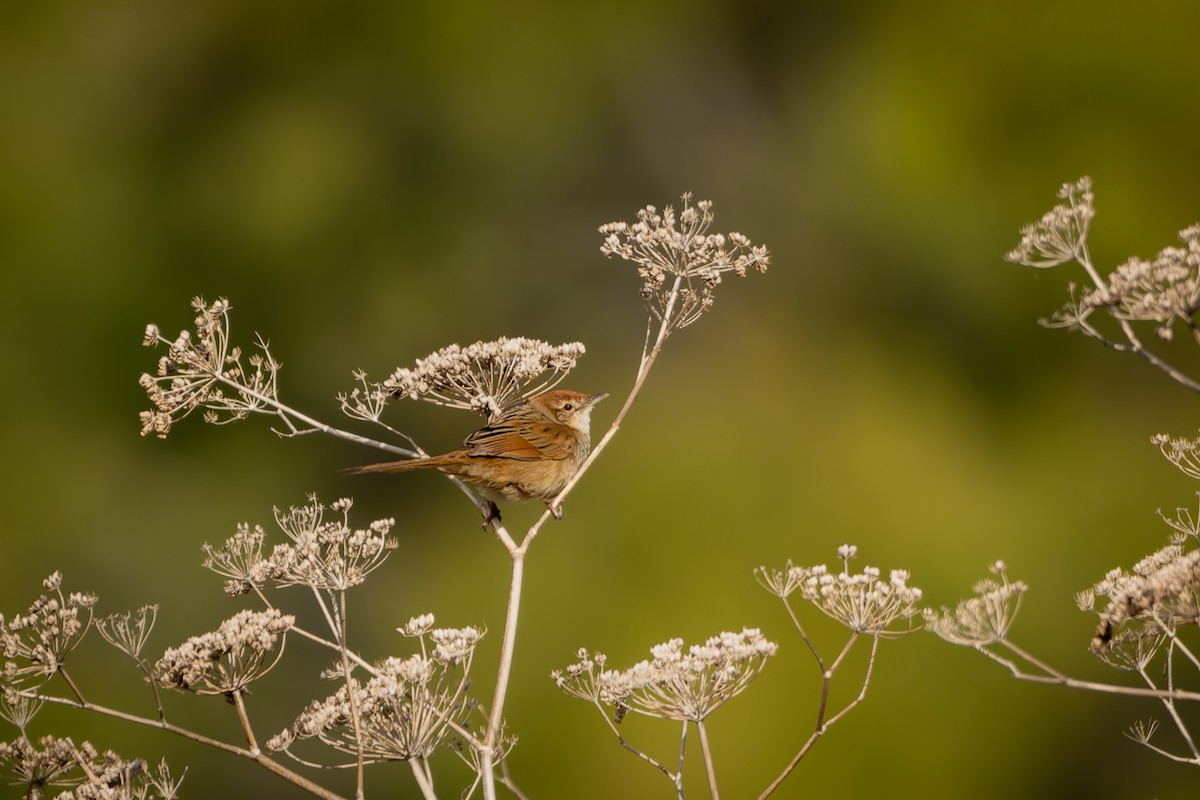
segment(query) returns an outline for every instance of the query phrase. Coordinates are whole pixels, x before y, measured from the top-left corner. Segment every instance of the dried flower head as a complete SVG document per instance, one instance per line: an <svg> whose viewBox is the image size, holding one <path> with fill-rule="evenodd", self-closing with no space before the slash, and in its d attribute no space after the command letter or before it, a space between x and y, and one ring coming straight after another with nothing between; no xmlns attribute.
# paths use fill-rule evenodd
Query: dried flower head
<svg viewBox="0 0 1200 800"><path fill-rule="evenodd" d="M206 556L203 567L229 579L225 587L227 595L235 596L249 592L254 587L263 585L271 576L273 566L262 554L266 533L260 525L251 526L247 523L239 523L233 536L227 539L221 547L215 548L207 543L202 546Z"/></svg>
<svg viewBox="0 0 1200 800"><path fill-rule="evenodd" d="M19 692L10 687L6 686L0 694L0 717L13 725L24 735L29 722L33 719L43 706L44 702L42 698Z"/></svg>
<svg viewBox="0 0 1200 800"><path fill-rule="evenodd" d="M392 395L381 383L371 381L364 370L355 370L351 373L359 385L348 392L338 392L337 397L341 410L349 417L382 424L381 419L383 411Z"/></svg>
<svg viewBox="0 0 1200 800"><path fill-rule="evenodd" d="M1144 672L1168 640L1167 633L1147 627L1128 627L1112 637L1105 646L1093 648L1093 652L1107 664L1119 670L1128 671Z"/></svg>
<svg viewBox="0 0 1200 800"><path fill-rule="evenodd" d="M1109 646L1114 637L1114 631L1131 620L1145 620L1150 628L1172 633L1179 627L1200 621L1200 548L1186 551L1179 545L1169 545L1136 563L1129 572L1119 568L1112 570L1092 587L1076 596L1081 609L1097 613L1099 620L1093 648L1099 650Z"/></svg>
<svg viewBox="0 0 1200 800"><path fill-rule="evenodd" d="M875 636L904 634L907 630L891 629L898 620L910 620L920 613L917 604L923 595L919 588L908 585L909 573L905 570L892 570L886 580L878 568L866 565L860 573L850 573L849 563L857 554L857 548L852 545L844 545L837 550L843 565L841 571L834 573L824 564L811 567L794 566L789 562L786 570L772 573L759 567L759 581L770 591L783 598L795 591L827 615L856 633Z"/></svg>
<svg viewBox="0 0 1200 800"><path fill-rule="evenodd" d="M1157 434L1150 439L1160 450L1164 457L1184 473L1190 477L1200 480L1200 438L1171 437L1166 434Z"/></svg>
<svg viewBox="0 0 1200 800"><path fill-rule="evenodd" d="M682 639L676 638L651 648L652 658L623 671L603 669L606 659L603 654L590 655L581 648L577 663L551 673L555 683L567 694L598 704L610 705L621 717L628 711L663 719L701 721L727 701L742 692L765 665L766 658L775 654L778 646L764 637L758 629L747 628L738 633L724 632L684 651Z"/></svg>
<svg viewBox="0 0 1200 800"><path fill-rule="evenodd" d="M1094 197L1090 178L1085 176L1073 184L1063 184L1057 196L1064 201L1050 210L1038 221L1022 228L1020 244L1005 256L1008 261L1036 268L1048 268L1077 259L1084 251L1090 223L1095 214L1093 205Z"/></svg>
<svg viewBox="0 0 1200 800"><path fill-rule="evenodd" d="M679 214L669 204L661 212L653 205L639 210L637 223L614 222L601 226L598 231L605 236L600 252L610 257L616 256L635 264L643 282L641 294L654 314L665 322L668 331L684 327L697 320L714 302L714 290L727 272L743 278L750 270L765 272L771 259L766 247L754 245L741 233L711 234L707 232L714 218L711 209L711 201L699 201L693 206L690 193L684 193Z"/></svg>
<svg viewBox="0 0 1200 800"><path fill-rule="evenodd" d="M41 683L58 672L67 656L79 643L91 625L97 596L89 593L76 593L64 594L61 588L61 573L55 572L44 581L43 586L52 594L40 596L25 614L17 614L10 619L0 616L0 644L5 660L2 680L7 685L17 686L32 678L34 682Z"/></svg>
<svg viewBox="0 0 1200 800"><path fill-rule="evenodd" d="M1007 577L1005 563L997 560L990 569L997 578L982 580L973 587L974 597L962 601L953 609L942 607L940 612L930 608L924 611L926 628L948 642L962 645L980 647L1003 640L1014 621L1027 585L1022 581L1010 581Z"/></svg>
<svg viewBox="0 0 1200 800"><path fill-rule="evenodd" d="M368 762L426 758L447 741L452 732L451 724L464 725L474 705L467 692L474 647L482 634L476 628L460 629L433 629L420 632L422 652L403 659L389 658L379 664L365 686L352 678L324 701L313 701L290 727L268 740L267 748L274 751L288 750L295 741L314 737L340 753L356 755L359 741L355 739L350 691L357 707L363 752ZM415 627L425 628L423 616Z"/></svg>
<svg viewBox="0 0 1200 800"><path fill-rule="evenodd" d="M276 409L265 406L264 401L276 401L276 375L280 365L272 357L264 340L257 338L256 345L261 352L247 357L248 369L243 366L241 348L229 345L229 302L223 298L210 304L198 297L191 302L195 312L195 335L185 329L173 340L164 338L156 325L147 326L143 340L145 346L168 345L168 354L160 359L155 374L143 374L139 380L153 407L141 413L142 435L154 434L165 439L172 425L198 409L205 409L205 421L221 424L242 419L252 412L276 414ZM221 387L222 383L244 387L232 396L226 395Z"/></svg>
<svg viewBox="0 0 1200 800"><path fill-rule="evenodd" d="M376 520L363 529L355 529L349 523L349 512L353 505L351 498L341 498L329 507L339 516L330 520L325 520L326 508L315 495L310 495L308 505L290 507L287 513L275 508L275 521L290 541L275 546L269 557L263 557L264 532L261 526L238 525L237 530L219 549L205 544L205 567L227 578L226 593L233 595L244 593L271 581L279 586L304 585L316 589L340 591L362 583L398 545L389 532L396 522L391 518Z"/></svg>
<svg viewBox="0 0 1200 800"><path fill-rule="evenodd" d="M112 751L100 753L88 741L77 747L70 739L47 736L40 739L36 746L23 737L10 743L0 743L0 764L16 779L8 782L24 786L26 799L46 797L45 790L54 787L72 787L53 796L59 800L175 800L180 781L172 780L165 761L152 773L141 759L127 760Z"/></svg>
<svg viewBox="0 0 1200 800"><path fill-rule="evenodd" d="M783 569L773 569L763 566L759 566L754 570L754 574L759 583L771 593L782 599L786 599L799 588L806 575L805 569L801 567L796 567L789 558Z"/></svg>
<svg viewBox="0 0 1200 800"><path fill-rule="evenodd" d="M294 625L294 616L282 614L277 608L264 611L244 610L223 622L216 631L192 637L176 648L168 649L154 667L155 678L162 685L199 694L227 694L244 691L249 684L270 671L283 654L283 635Z"/></svg>
<svg viewBox="0 0 1200 800"><path fill-rule="evenodd" d="M156 621L158 605L147 605L138 609L136 613L127 612L107 616L96 620L97 630L109 644L127 654L134 659L140 661L140 653L149 637Z"/></svg>
<svg viewBox="0 0 1200 800"><path fill-rule="evenodd" d="M399 545L389 534L396 521L392 518L376 520L363 529L353 529L349 523L349 512L353 502L348 498L339 499L330 509L339 514L339 518L326 521L324 517L325 507L311 494L308 505L290 508L286 513L276 509L275 517L278 524L291 541L275 547L269 560L271 578L282 586L298 584L320 589L340 591L359 584L386 559L387 555Z"/></svg>
<svg viewBox="0 0 1200 800"><path fill-rule="evenodd" d="M1160 508L1157 512L1160 518L1174 531L1170 536L1170 543L1180 545L1191 539L1194 543L1200 540L1200 514L1194 514L1191 509L1183 507L1177 507L1173 518L1167 516ZM1200 491L1196 495L1200 498Z"/></svg>
<svg viewBox="0 0 1200 800"><path fill-rule="evenodd" d="M474 343L465 347L455 344L443 348L416 362L415 368L398 368L382 385L383 390L393 396L419 399L441 405L478 411L492 418L501 409L519 397L528 397L549 390L560 383L585 353L584 345L576 341L555 346L541 340L503 337L495 341Z"/></svg>
<svg viewBox="0 0 1200 800"><path fill-rule="evenodd" d="M12 783L26 787L25 797L35 798L43 796L43 790L50 787L74 785L81 779L73 774L78 768L77 754L94 757L95 751L86 741L82 749L78 749L70 739L47 736L41 738L36 746L23 736L9 743L0 742L0 764L12 777L4 783Z"/></svg>
<svg viewBox="0 0 1200 800"><path fill-rule="evenodd" d="M1181 231L1179 237L1185 246L1162 249L1152 262L1134 257L1122 264L1109 276L1107 284L1096 288L1082 298L1084 305L1091 308L1109 308L1116 317L1123 319L1156 321L1162 324L1157 330L1161 338L1170 339L1172 335L1172 324L1178 320L1190 325L1194 314L1200 309L1200 223Z"/></svg>

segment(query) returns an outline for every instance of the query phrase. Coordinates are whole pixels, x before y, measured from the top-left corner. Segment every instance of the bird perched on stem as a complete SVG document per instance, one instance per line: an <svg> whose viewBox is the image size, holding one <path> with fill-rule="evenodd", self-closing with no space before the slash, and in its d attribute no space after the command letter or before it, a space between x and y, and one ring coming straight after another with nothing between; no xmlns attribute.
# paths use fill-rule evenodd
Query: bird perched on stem
<svg viewBox="0 0 1200 800"><path fill-rule="evenodd" d="M467 437L462 448L442 455L372 464L349 468L345 472L352 474L390 473L430 469L457 476L479 488L491 505L488 521L499 520L498 502L518 502L534 499L543 500L558 519L563 513L551 504L586 459L590 449L590 414L595 404L607 397L607 393L588 394L556 389L517 401L501 409L487 425Z"/></svg>

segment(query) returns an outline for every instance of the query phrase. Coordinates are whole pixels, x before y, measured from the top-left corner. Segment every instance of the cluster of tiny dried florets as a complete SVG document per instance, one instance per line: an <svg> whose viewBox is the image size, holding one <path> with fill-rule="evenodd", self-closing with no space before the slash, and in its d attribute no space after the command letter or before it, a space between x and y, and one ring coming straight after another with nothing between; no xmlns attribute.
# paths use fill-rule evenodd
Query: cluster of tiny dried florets
<svg viewBox="0 0 1200 800"><path fill-rule="evenodd" d="M243 367L241 349L229 343L229 302L222 298L210 304L198 297L191 302L195 312L195 335L185 329L173 340L163 337L158 327L151 323L145 330L143 344L150 347L165 343L169 348L167 355L160 357L155 375L143 374L139 382L146 391L153 408L140 414L143 435L154 434L163 439L168 434L173 424L198 409L205 409L205 421L219 424L241 419L253 411L276 413L275 409L265 409L263 402L276 400L276 374L280 366L271 356L264 342L260 339L257 344L261 352L248 356L249 369ZM221 388L223 379L246 389L229 396Z"/></svg>
<svg viewBox="0 0 1200 800"><path fill-rule="evenodd" d="M753 245L747 237L739 233L711 234L707 232L713 220L710 200L699 201L693 206L690 194L683 194L679 215L670 204L660 212L654 205L639 210L637 223L615 222L603 225L598 230L605 236L600 252L634 263L643 282L641 293L654 313L668 323L668 329L682 328L698 319L713 303L715 288L727 272L743 278L750 270L765 272L771 261L766 247Z"/></svg>
<svg viewBox="0 0 1200 800"><path fill-rule="evenodd" d="M1073 184L1064 184L1058 196L1065 201L1045 214L1040 221L1023 228L1020 244L1006 255L1007 260L1030 267L1046 268L1073 261L1084 267L1092 284L1087 290L1079 291L1071 284L1071 300L1043 324L1050 326L1077 329L1096 335L1085 321L1094 310L1105 309L1119 320L1159 322L1156 332L1161 338L1171 339L1173 322L1180 321L1194 329L1193 316L1200 308L1200 223L1179 232L1183 246L1162 249L1152 261L1134 257L1119 266L1105 280L1095 269L1087 252L1087 238L1091 221L1095 214L1090 178L1085 177Z"/></svg>
<svg viewBox="0 0 1200 800"><path fill-rule="evenodd" d="M61 587L62 573L55 572L42 583L51 594L40 596L25 614L17 614L10 619L0 616L0 648L5 659L1 681L6 685L17 685L31 679L39 682L49 678L60 670L67 656L79 643L90 627L97 598L94 594L77 592L64 594Z"/></svg>
<svg viewBox="0 0 1200 800"><path fill-rule="evenodd" d="M96 620L96 627L101 635L110 645L140 661L140 654L148 639L157 619L158 605L148 605L140 608L135 612L127 612L109 615Z"/></svg>
<svg viewBox="0 0 1200 800"><path fill-rule="evenodd" d="M1134 257L1119 266L1108 278L1108 282L1081 296L1084 307L1111 309L1114 316L1129 320L1157 321L1161 324L1157 330L1160 337L1168 339L1172 336L1172 323L1180 320L1191 327L1193 316L1200 307L1200 225L1194 225L1179 232L1183 247L1172 247L1161 250L1152 261Z"/></svg>
<svg viewBox="0 0 1200 800"><path fill-rule="evenodd" d="M700 722L725 702L742 692L765 665L766 659L775 654L778 645L766 639L758 629L747 628L739 632L724 632L684 651L682 639L676 638L651 648L652 657L624 670L605 670L606 657L603 653L589 654L585 648L578 651L578 662L551 674L555 682L567 694L595 703L614 707L618 720L631 710L647 716L674 720Z"/></svg>
<svg viewBox="0 0 1200 800"><path fill-rule="evenodd" d="M1182 546L1173 544L1165 547L1138 562L1128 571L1121 568L1113 569L1091 588L1077 594L1077 601L1081 609L1098 613L1099 621L1094 645L1098 650L1107 647L1115 632L1122 624L1132 620L1145 620L1148 631L1172 633L1180 627L1200 621L1200 549L1184 550Z"/></svg>
<svg viewBox="0 0 1200 800"><path fill-rule="evenodd" d="M223 622L217 630L190 638L178 647L167 650L154 667L154 675L161 685L200 694L228 694L244 691L250 683L269 672L283 653L283 636L294 624L295 618L272 608L265 611L243 610Z"/></svg>
<svg viewBox="0 0 1200 800"><path fill-rule="evenodd" d="M9 743L0 742L0 763L13 778L4 782L26 787L26 798L42 798L47 789L53 787L67 787L55 795L56 800L171 800L178 796L178 788L183 778L173 779L165 760L153 771L140 759L126 760L110 750L101 754L89 741L77 746L68 738L44 736L35 745L24 736Z"/></svg>
<svg viewBox="0 0 1200 800"><path fill-rule="evenodd" d="M1150 439L1160 450L1165 458L1190 477L1200 479L1200 438L1192 437L1172 437L1166 434L1157 434Z"/></svg>
<svg viewBox="0 0 1200 800"><path fill-rule="evenodd" d="M1095 214L1091 179L1085 176L1074 183L1063 184L1057 196L1064 201L1045 213L1039 221L1021 228L1021 240L1017 247L1006 255L1006 260L1034 268L1047 268L1079 259L1084 255L1090 224Z"/></svg>
<svg viewBox="0 0 1200 800"><path fill-rule="evenodd" d="M827 615L857 634L882 635L904 633L906 629L894 629L893 625L900 620L910 620L921 612L918 605L923 593L919 588L908 585L909 573L905 570L891 570L886 580L878 567L866 566L858 573L850 573L849 563L858 553L854 545L843 545L837 550L844 567L838 572L833 572L824 564L811 567L796 566L789 563L783 570L773 570L763 567L756 569L757 580L770 591L784 600L795 591Z"/></svg>
<svg viewBox="0 0 1200 800"><path fill-rule="evenodd" d="M556 345L536 339L502 337L496 341L478 342L465 346L452 344L418 360L414 368L399 368L379 386L382 392L390 396L418 399L442 405L473 410L491 417L516 399L547 391L560 383L585 353L585 346L578 341ZM359 391L364 408L358 415L370 418L368 404L378 402L378 393L367 388Z"/></svg>
<svg viewBox="0 0 1200 800"><path fill-rule="evenodd" d="M1004 640L1018 613L1022 597L1028 586L1022 581L1009 581L1004 562L998 560L989 568L996 578L982 580L973 587L974 596L958 603L953 609L942 607L940 611L925 609L924 616L927 629L950 643L968 646L981 647Z"/></svg>
<svg viewBox="0 0 1200 800"><path fill-rule="evenodd" d="M315 496L309 496L309 504L275 512L276 522L291 541L275 546L269 556L262 555L265 534L261 526L239 525L235 534L218 549L206 544L205 567L227 578L226 591L232 595L242 594L271 581L280 586L303 585L316 589L340 591L362 583L398 544L389 532L396 522L393 518L376 520L363 529L355 529L349 523L349 511L353 504L350 498L341 498L329 508L340 515L337 519L325 520L325 508Z"/></svg>
<svg viewBox="0 0 1200 800"><path fill-rule="evenodd" d="M403 659L391 657L376 665L365 685L351 677L332 695L321 701L313 701L289 727L266 742L269 750L287 750L297 740L315 738L339 752L356 756L360 746L367 761L423 759L447 742L456 726L463 727L475 703L467 695L473 653L484 632L476 628L434 629L431 613L412 618L399 632L419 640L421 652ZM358 718L358 738L354 726L355 711Z"/></svg>

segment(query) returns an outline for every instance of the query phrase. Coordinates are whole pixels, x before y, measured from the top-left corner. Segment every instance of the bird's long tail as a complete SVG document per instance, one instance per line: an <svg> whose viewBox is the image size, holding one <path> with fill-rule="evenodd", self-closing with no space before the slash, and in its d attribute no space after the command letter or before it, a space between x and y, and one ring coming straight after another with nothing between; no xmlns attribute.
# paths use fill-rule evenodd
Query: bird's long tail
<svg viewBox="0 0 1200 800"><path fill-rule="evenodd" d="M431 457L427 458L415 458L350 467L340 470L345 474L363 474L394 473L424 469L435 469L446 465L446 460L441 457Z"/></svg>

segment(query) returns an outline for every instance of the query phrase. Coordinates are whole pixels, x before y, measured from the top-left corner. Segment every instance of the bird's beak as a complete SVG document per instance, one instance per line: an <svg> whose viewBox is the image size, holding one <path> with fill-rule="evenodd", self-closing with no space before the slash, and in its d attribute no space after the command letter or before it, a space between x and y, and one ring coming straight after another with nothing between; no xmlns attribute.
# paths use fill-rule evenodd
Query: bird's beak
<svg viewBox="0 0 1200 800"><path fill-rule="evenodd" d="M608 397L610 393L604 392L590 394L585 404L585 407L589 408L593 406L597 403Z"/></svg>

